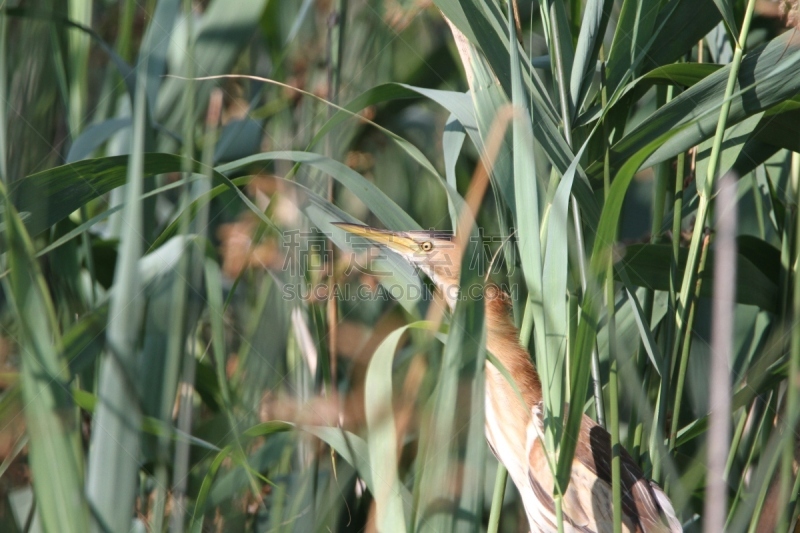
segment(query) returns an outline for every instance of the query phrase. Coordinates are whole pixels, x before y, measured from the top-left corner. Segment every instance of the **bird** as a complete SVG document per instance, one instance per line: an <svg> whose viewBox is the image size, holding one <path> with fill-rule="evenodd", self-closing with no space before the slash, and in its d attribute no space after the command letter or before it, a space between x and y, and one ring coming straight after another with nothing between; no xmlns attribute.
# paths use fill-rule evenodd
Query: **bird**
<svg viewBox="0 0 800 533"><path fill-rule="evenodd" d="M558 527L553 496L554 480L544 446L543 401L542 383L528 351L519 343L519 330L512 321L510 311L511 299L498 285L488 282L484 289L486 336L486 348L502 365L514 381L513 386L504 374L487 360L485 371L485 433L490 449L507 470L521 497L532 532L556 532ZM568 486L562 497L562 517L565 531L586 532L613 532L613 513L610 434L584 413ZM428 276L452 310L458 300L462 246L454 235L432 230L412 231L389 231L358 224L336 223L337 227L374 245L385 247ZM648 480L628 452L621 448L622 530L628 532L680 532L682 527L668 497L655 482Z"/></svg>

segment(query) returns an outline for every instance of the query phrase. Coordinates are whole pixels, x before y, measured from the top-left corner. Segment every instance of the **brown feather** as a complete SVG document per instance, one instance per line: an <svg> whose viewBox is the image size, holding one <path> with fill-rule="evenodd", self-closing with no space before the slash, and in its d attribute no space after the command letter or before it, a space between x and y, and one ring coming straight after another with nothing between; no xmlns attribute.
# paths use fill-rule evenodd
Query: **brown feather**
<svg viewBox="0 0 800 533"><path fill-rule="evenodd" d="M487 403L495 415L502 418L495 423L487 420L487 435L496 454L502 446L497 443L498 439L506 439L509 456L516 453L530 425L542 427L541 414L543 410L541 382L528 353L518 342L519 332L510 319L510 298L496 286L491 284L485 289L487 336L487 349L502 363L514 380L524 400L525 406L520 402L513 388L499 371L487 365ZM587 416L583 416L570 483L562 502L565 524L578 531L612 531L613 525L611 479L611 442L609 433ZM647 479L624 447L621 451L621 470L623 517L623 530L633 532L680 531L680 525L671 509L664 509L661 503L668 501L661 489ZM555 525L547 515L556 516L552 497L554 482L541 439L535 437L526 450L528 472L525 481L527 487L520 487L519 472L511 472L523 468L513 458L497 456L504 462L521 492L528 488L544 509L544 523L537 524L531 523L531 527L549 528Z"/></svg>
<svg viewBox="0 0 800 533"><path fill-rule="evenodd" d="M519 332L510 319L510 298L497 285L487 284L484 294L488 350L507 371L514 383L490 363L486 364L486 436L492 451L506 467L522 498L532 531L553 531L557 530L553 492L553 477L541 439L543 428L542 384L527 350L519 344ZM584 414L569 485L561 503L566 531L609 531L613 530L611 479L611 447L609 434ZM444 295L451 308L455 306L462 253L461 246L449 235L436 232L393 232L349 224L337 224L341 228L389 248L428 274ZM629 532L682 531L667 496L656 485L647 480L624 448L621 452L622 470L623 530Z"/></svg>

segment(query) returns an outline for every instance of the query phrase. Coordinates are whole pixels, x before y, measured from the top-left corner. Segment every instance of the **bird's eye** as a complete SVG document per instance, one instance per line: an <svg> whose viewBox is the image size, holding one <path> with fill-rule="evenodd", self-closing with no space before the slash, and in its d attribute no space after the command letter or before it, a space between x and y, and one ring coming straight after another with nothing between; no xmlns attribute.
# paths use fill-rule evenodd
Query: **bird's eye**
<svg viewBox="0 0 800 533"><path fill-rule="evenodd" d="M420 244L422 251L427 252L431 251L433 249L433 245L430 241L425 241Z"/></svg>

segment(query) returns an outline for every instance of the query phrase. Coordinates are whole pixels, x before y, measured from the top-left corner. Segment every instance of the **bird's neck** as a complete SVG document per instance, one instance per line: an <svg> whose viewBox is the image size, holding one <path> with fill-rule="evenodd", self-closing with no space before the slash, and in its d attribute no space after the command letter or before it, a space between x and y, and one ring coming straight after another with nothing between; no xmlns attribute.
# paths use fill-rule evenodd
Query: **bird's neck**
<svg viewBox="0 0 800 533"><path fill-rule="evenodd" d="M510 308L509 297L495 285L488 285L485 292L485 316L487 332L487 349L503 366L512 377L529 410L542 401L542 391L540 378L531 360L530 354L519 342L519 329L513 324L510 314ZM510 389L508 393L518 396L508 383Z"/></svg>
<svg viewBox="0 0 800 533"><path fill-rule="evenodd" d="M519 331L512 322L510 315L510 298L495 285L487 285L484 292L487 350L496 358L496 363L486 363L485 397L486 419L486 436L491 448L498 459L504 464L517 487L529 487L527 452L531 435L532 421L537 422L535 414L542 399L541 382L529 354L519 343Z"/></svg>
<svg viewBox="0 0 800 533"><path fill-rule="evenodd" d="M488 351L499 361L514 381L514 385L522 396L529 410L542 401L541 381L528 352L519 342L520 330L512 323L510 297L495 284L491 283L484 288L485 316L487 335L486 346ZM493 379L494 385L491 390L498 394L518 403L519 396L507 379ZM455 308L456 301L459 293L458 284L453 281L437 284L451 310ZM499 368L494 371L502 373Z"/></svg>

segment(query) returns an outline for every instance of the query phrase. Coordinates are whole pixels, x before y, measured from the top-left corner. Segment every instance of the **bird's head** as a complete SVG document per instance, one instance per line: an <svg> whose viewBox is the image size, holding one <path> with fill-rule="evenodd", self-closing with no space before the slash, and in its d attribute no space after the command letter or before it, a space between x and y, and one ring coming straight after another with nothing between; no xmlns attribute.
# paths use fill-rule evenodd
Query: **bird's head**
<svg viewBox="0 0 800 533"><path fill-rule="evenodd" d="M409 263L423 271L441 291L449 303L457 297L461 260L462 254L452 234L435 230L421 231L394 231L382 230L362 225L343 223L337 223L333 225L377 245L381 245L399 255Z"/></svg>

